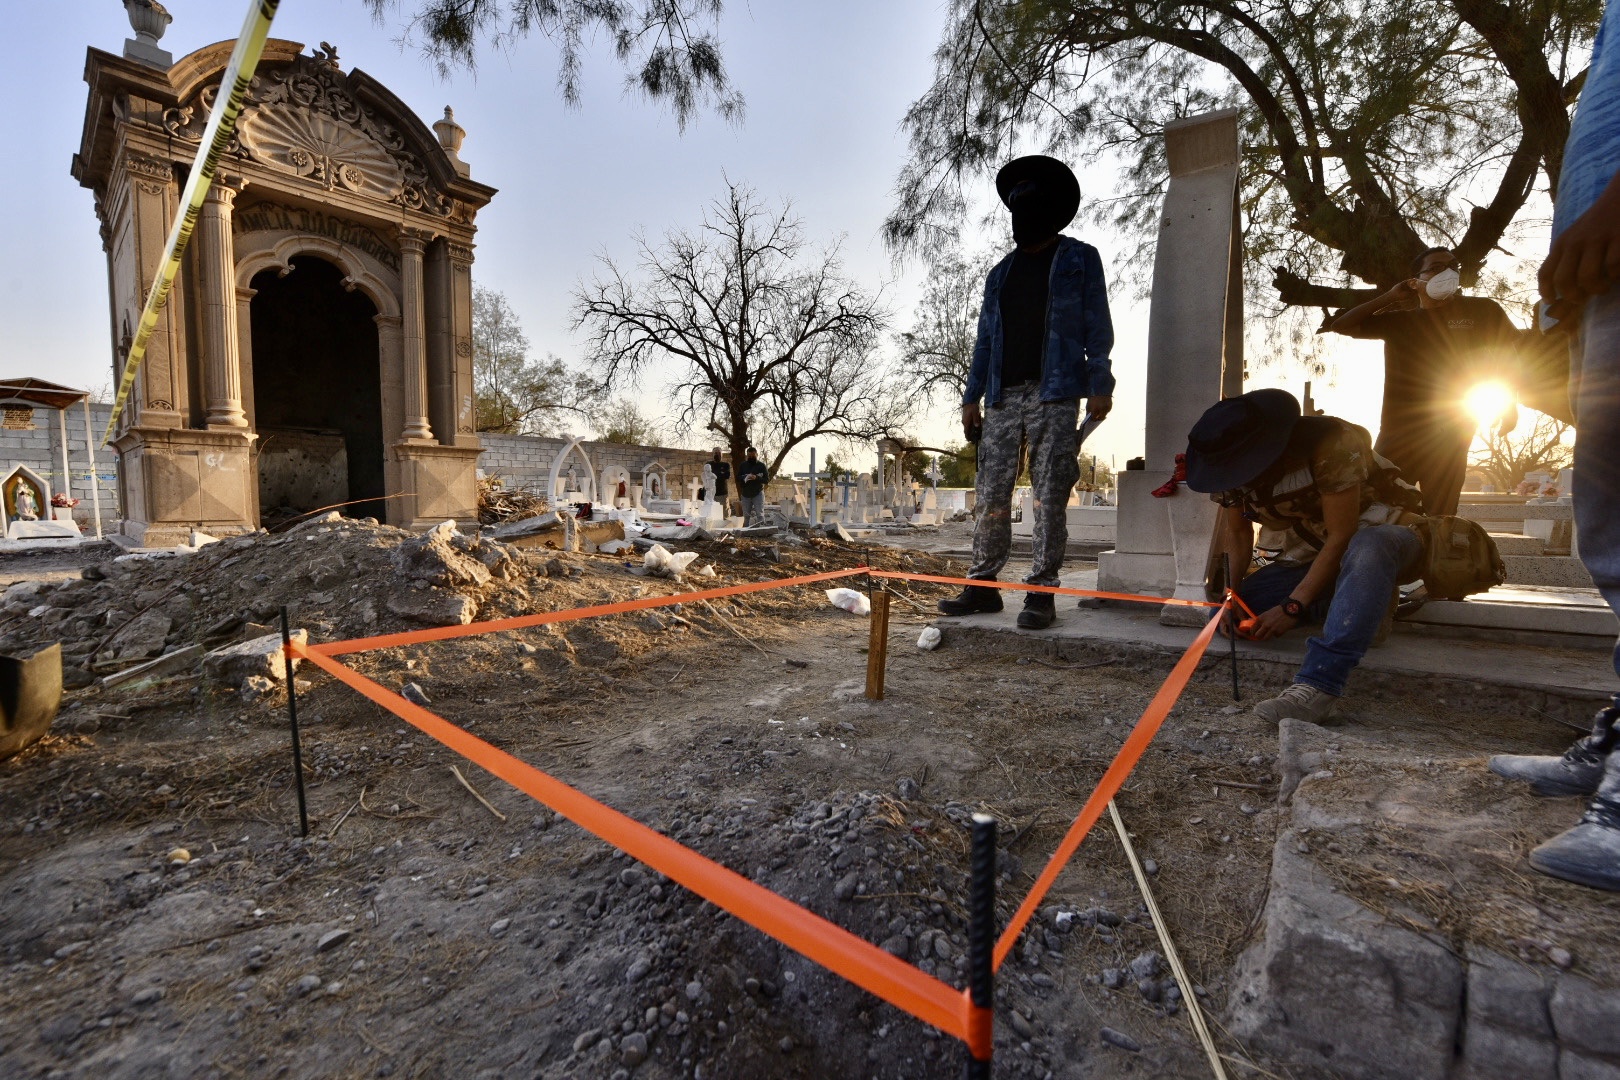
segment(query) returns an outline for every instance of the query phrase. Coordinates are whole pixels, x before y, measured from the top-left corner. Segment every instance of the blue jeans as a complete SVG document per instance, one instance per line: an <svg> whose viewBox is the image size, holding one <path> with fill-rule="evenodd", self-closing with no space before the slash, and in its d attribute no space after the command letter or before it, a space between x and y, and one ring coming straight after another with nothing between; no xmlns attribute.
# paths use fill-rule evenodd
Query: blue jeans
<svg viewBox="0 0 1620 1080"><path fill-rule="evenodd" d="M741 503L745 527L753 526L764 522L764 509L765 503L764 492L752 496L746 495L741 495Z"/></svg>
<svg viewBox="0 0 1620 1080"><path fill-rule="evenodd" d="M1322 624L1321 634L1308 640L1306 657L1294 681L1304 683L1335 696L1342 696L1347 678L1367 651L1390 605L1397 584L1414 579L1419 568L1423 544L1414 531L1398 524L1362 527L1351 540L1342 559L1332 594L1315 600L1307 607L1303 621ZM1306 576L1309 565L1272 563L1246 577L1237 592L1257 615L1280 604Z"/></svg>
<svg viewBox="0 0 1620 1080"><path fill-rule="evenodd" d="M1580 557L1608 604L1620 615L1620 290L1613 290L1588 301L1571 350L1571 390L1579 431L1574 456L1574 509ZM1620 674L1620 645L1613 661Z"/></svg>

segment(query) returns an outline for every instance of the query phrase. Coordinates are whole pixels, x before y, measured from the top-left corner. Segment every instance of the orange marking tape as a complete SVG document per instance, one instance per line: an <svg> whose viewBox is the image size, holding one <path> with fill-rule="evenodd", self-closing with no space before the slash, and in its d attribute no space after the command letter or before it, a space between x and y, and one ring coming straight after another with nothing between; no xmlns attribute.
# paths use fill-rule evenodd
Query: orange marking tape
<svg viewBox="0 0 1620 1080"><path fill-rule="evenodd" d="M787 579L776 579L708 590L649 597L607 604L561 610L453 626L449 626L307 646L308 651L329 657L423 642L449 639L628 612L843 578L866 573L869 568L859 567Z"/></svg>
<svg viewBox="0 0 1620 1080"><path fill-rule="evenodd" d="M997 941L993 964L998 969L1062 870L1128 777L1188 683L1221 621L1217 618L1209 621L1179 661L1147 707L1032 888Z"/></svg>
<svg viewBox="0 0 1620 1080"><path fill-rule="evenodd" d="M868 570L871 577L974 586L1118 600L1166 605L1217 608L1223 606L1220 602L1188 600L1151 596L1028 584L899 572Z"/></svg>
<svg viewBox="0 0 1620 1080"><path fill-rule="evenodd" d="M1251 618L1257 618L1257 614L1245 603L1237 591L1229 588L1226 595Z"/></svg>
<svg viewBox="0 0 1620 1080"><path fill-rule="evenodd" d="M989 1055L987 1040L971 1041L976 1032L988 1033L988 1021L977 1017L968 995L894 957L853 934L573 788L403 698L317 649L292 643L289 653L302 657L469 760L611 844L810 959L934 1027L968 1043L975 1054ZM798 581L844 576L859 571L843 571ZM743 590L731 589L690 596L723 594Z"/></svg>
<svg viewBox="0 0 1620 1080"><path fill-rule="evenodd" d="M966 1020L968 1033L965 1041L972 1057L980 1061L987 1061L991 1059L993 1050L993 1010L988 1008L980 1008L972 1006L969 1000L969 1010Z"/></svg>

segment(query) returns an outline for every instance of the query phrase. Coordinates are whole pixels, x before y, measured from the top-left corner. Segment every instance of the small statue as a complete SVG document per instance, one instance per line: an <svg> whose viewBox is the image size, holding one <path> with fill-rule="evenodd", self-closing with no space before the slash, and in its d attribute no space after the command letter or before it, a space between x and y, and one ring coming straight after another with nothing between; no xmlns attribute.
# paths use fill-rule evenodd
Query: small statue
<svg viewBox="0 0 1620 1080"><path fill-rule="evenodd" d="M722 515L716 505L715 492L717 478L709 463L705 462L702 469L702 481L705 500L701 515L703 520L717 519Z"/></svg>
<svg viewBox="0 0 1620 1080"><path fill-rule="evenodd" d="M19 483L14 490L13 501L17 519L25 521L37 521L39 513L39 504L31 488L26 483Z"/></svg>

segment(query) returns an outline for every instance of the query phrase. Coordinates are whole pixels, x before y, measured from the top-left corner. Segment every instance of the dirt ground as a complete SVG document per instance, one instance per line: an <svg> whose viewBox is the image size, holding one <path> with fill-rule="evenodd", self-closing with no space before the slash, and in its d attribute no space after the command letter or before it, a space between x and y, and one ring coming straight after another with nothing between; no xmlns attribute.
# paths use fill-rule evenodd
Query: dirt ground
<svg viewBox="0 0 1620 1080"><path fill-rule="evenodd" d="M184 677L108 690L93 683L72 691L51 736L0 766L0 1054L11 1075L76 1077L329 1076L616 1078L952 1077L962 1048L634 863L309 666L298 671L311 834L299 839L283 692L258 697ZM1074 664L1029 656L1019 642L914 648L938 588L923 586L895 605L885 701L863 699L867 621L829 607L819 586L351 656L353 666L392 688L415 682L443 717L958 986L964 982L967 815L985 808L1003 823L1001 918L1010 914L1169 668L1169 661L1123 655ZM1232 703L1224 669L1212 665L1196 679L1118 801L1195 985L1175 986L1120 849L1105 821L1082 848L998 979L997 1076L1190 1077L1209 1075L1179 999L1195 992L1218 1019L1234 960L1255 932L1277 827L1277 735ZM276 603L315 592L325 600L296 618L318 640L403 627L420 604L389 600L394 532L341 523L292 537L229 542L174 562L106 566L103 580L67 587L83 608L109 583L163 605L181 582L190 606L159 645L266 618ZM484 552L504 573L474 588L481 618L856 564L863 550L816 542L707 546L718 579L675 583L633 577L622 557ZM106 665L134 605L82 628L32 595L11 601L0 630L10 648L40 641L40 623L91 641L75 651L87 678ZM1433 703L1380 712L1378 724L1458 754L1469 716L1432 736ZM1305 1076L1275 1062L1255 1061L1223 1034L1233 1075ZM943 570L932 557L883 550L884 565ZM320 577L334 557L348 575Z"/></svg>

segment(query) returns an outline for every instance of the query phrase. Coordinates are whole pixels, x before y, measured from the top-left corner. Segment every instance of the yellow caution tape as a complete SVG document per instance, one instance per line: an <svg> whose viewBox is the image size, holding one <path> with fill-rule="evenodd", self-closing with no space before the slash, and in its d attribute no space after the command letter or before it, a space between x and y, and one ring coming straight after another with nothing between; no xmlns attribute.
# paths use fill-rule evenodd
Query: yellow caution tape
<svg viewBox="0 0 1620 1080"><path fill-rule="evenodd" d="M171 229L161 267L151 286L121 377L103 443L109 442L133 385L158 319L169 298L187 246L220 160L231 140L280 0L250 0L249 10L221 81L221 88L229 86L229 94L218 95L181 197L182 209Z"/></svg>

